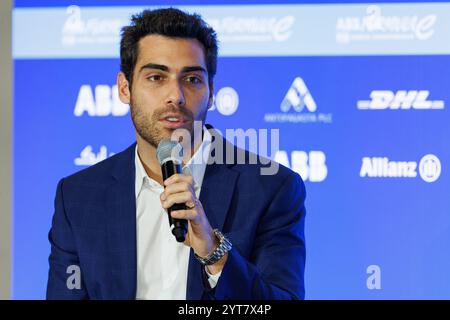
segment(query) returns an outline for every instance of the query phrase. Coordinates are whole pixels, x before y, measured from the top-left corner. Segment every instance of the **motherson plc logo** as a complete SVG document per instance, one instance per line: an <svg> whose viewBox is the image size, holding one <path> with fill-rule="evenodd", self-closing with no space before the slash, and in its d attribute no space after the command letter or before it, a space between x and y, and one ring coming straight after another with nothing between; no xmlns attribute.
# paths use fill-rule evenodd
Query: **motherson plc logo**
<svg viewBox="0 0 450 320"><path fill-rule="evenodd" d="M273 122L312 123L332 123L332 114L317 113L317 106L315 101L304 81L301 77L296 77L290 87L287 91L280 105L280 110L284 113L268 113L264 115L264 122Z"/></svg>
<svg viewBox="0 0 450 320"><path fill-rule="evenodd" d="M74 115L77 117L81 117L86 113L87 115L92 117L97 116L101 117L104 116L124 116L128 114L129 110L129 105L121 102L118 95L117 85L112 86L106 85L97 85L93 91L91 85L81 85L74 110Z"/></svg>
<svg viewBox="0 0 450 320"><path fill-rule="evenodd" d="M315 112L317 108L316 104L307 87L305 83L302 78L298 77L294 81L291 86L287 92L285 97L281 103L280 108L283 112L288 112L292 108L297 112L301 112L305 106L309 112Z"/></svg>
<svg viewBox="0 0 450 320"><path fill-rule="evenodd" d="M414 109L444 109L444 100L428 100L431 91L426 90L400 90L396 92L387 90L373 90L370 95L371 100L361 100L357 102L358 109L365 110L369 109L374 110L390 109L394 110L403 109L401 110Z"/></svg>
<svg viewBox="0 0 450 320"><path fill-rule="evenodd" d="M422 41L430 39L434 33L434 29L437 19L437 14L429 14L425 16L413 15L383 15L379 5L369 5L366 10L366 16L355 16L339 17L336 24L336 42L342 44L347 44L351 42L362 41L387 41L410 40L415 40Z"/></svg>
<svg viewBox="0 0 450 320"><path fill-rule="evenodd" d="M295 22L295 16L290 16L278 17L262 17L258 16L240 17L229 16L218 18L206 19L206 21L217 33L221 43L234 42L245 42L249 43L262 42L282 42L286 41L291 37L293 26Z"/></svg>
<svg viewBox="0 0 450 320"><path fill-rule="evenodd" d="M420 177L426 182L434 182L439 178L441 171L441 164L439 158L431 153L423 157L418 163L414 161L393 161L386 157L362 157L362 165L360 171L360 177L375 178L417 178L417 169L418 167Z"/></svg>
<svg viewBox="0 0 450 320"><path fill-rule="evenodd" d="M115 44L120 42L120 31L122 26L126 25L127 21L123 21L119 19L92 18L84 20L82 17L81 7L74 5L67 7L66 12L68 16L62 28L62 45L71 47L80 44Z"/></svg>
<svg viewBox="0 0 450 320"><path fill-rule="evenodd" d="M316 182L320 182L324 181L327 176L328 171L326 163L326 154L322 151L312 151L308 152L296 150L291 152L290 162L289 160L288 153L282 150L278 150L275 155L274 160L275 161L291 169L296 172L301 176L304 181Z"/></svg>

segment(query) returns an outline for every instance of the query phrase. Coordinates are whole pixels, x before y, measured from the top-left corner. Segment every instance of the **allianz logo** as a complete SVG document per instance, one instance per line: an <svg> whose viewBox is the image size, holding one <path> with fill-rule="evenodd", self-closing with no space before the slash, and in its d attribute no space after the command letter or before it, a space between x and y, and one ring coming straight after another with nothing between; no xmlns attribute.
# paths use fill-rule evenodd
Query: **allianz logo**
<svg viewBox="0 0 450 320"><path fill-rule="evenodd" d="M82 11L80 7L75 5L72 5L66 8L67 17L62 28L62 43L66 46L73 46L77 44L104 44L108 43L113 44L120 42L120 31L122 26L128 22L117 18L112 19L110 18L94 18L84 19L82 16Z"/></svg>
<svg viewBox="0 0 450 320"><path fill-rule="evenodd" d="M95 153L92 146L88 145L81 151L79 157L75 158L73 163L77 166L90 166L95 164L106 159L106 158L111 156L115 154L116 153L110 152L108 153L107 147L103 145L100 148L99 152Z"/></svg>
<svg viewBox="0 0 450 320"><path fill-rule="evenodd" d="M95 87L85 84L80 86L74 110L74 114L77 118L86 115L93 117L101 117L112 116L119 117L127 115L130 109L129 105L121 102L118 95L117 85L96 85ZM208 111L213 111L217 110L221 115L227 116L231 116L237 111L239 104L239 96L236 90L231 87L223 87L215 94L213 106Z"/></svg>
<svg viewBox="0 0 450 320"><path fill-rule="evenodd" d="M360 172L360 177L365 178L415 178L419 175L424 181L429 183L434 182L438 179L441 173L441 163L438 157L432 154L424 155L419 162L413 161L395 161L391 160L387 157L363 157Z"/></svg>
<svg viewBox="0 0 450 320"><path fill-rule="evenodd" d="M281 123L285 122L298 123L332 123L332 113L321 113L317 112L318 107L313 97L304 80L300 77L296 77L287 91L280 104L280 109L282 113L266 113L264 116L264 122Z"/></svg>
<svg viewBox="0 0 450 320"><path fill-rule="evenodd" d="M295 22L295 17L291 15L279 17L271 16L273 17L250 16L244 17L228 16L217 18L207 18L206 21L217 33L221 42L268 42L266 41L282 42L286 41L291 37L293 26Z"/></svg>
<svg viewBox="0 0 450 320"><path fill-rule="evenodd" d="M369 5L366 9L366 14L363 16L354 16L338 17L336 24L336 41L341 44L347 44L353 41L365 41L369 40L376 41L380 41L417 40L421 41L430 39L434 33L434 29L437 19L437 14L430 14L423 16L417 15L384 15L380 5ZM408 11L414 10L414 5L411 5L413 9ZM421 11L418 7L416 11Z"/></svg>
<svg viewBox="0 0 450 320"><path fill-rule="evenodd" d="M356 103L359 110L381 110L385 109L398 110L407 110L411 109L422 110L427 110L431 109L436 110L444 109L444 100L428 100L431 91L426 90L399 90L395 92L388 90L373 90L370 94L371 100L361 100Z"/></svg>
<svg viewBox="0 0 450 320"><path fill-rule="evenodd" d="M287 151L282 150L278 150L275 154L274 161L291 169L296 172L301 176L304 181L317 182L323 182L326 178L328 173L328 169L326 163L326 154L322 151L311 151L307 152L305 151L295 150L290 153L290 159Z"/></svg>

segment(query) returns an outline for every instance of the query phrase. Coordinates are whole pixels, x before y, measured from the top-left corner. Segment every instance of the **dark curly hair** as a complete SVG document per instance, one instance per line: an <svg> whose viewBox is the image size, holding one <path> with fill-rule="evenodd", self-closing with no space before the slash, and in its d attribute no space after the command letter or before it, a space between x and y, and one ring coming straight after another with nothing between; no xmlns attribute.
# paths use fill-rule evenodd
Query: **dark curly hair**
<svg viewBox="0 0 450 320"><path fill-rule="evenodd" d="M203 46L209 82L212 83L213 78L216 73L218 48L216 32L210 27L206 23L198 14L189 14L174 8L164 8L166 9L147 10L132 16L131 25L122 28L122 36L120 46L120 53L121 63L120 68L131 86L133 75L139 52L138 43L140 39L148 35L155 34L172 37L197 39Z"/></svg>

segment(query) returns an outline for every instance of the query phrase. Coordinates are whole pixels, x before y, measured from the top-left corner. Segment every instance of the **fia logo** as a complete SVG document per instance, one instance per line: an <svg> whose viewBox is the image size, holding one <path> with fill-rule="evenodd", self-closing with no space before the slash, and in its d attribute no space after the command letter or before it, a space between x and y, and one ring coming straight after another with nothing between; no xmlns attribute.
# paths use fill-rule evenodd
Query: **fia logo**
<svg viewBox="0 0 450 320"><path fill-rule="evenodd" d="M118 94L117 85L112 86L106 85L97 85L93 91L91 85L82 85L79 91L76 103L74 110L74 114L76 117L80 117L86 114L91 117L97 117L114 116L118 117L127 115L129 111L129 105L122 103L119 98Z"/></svg>
<svg viewBox="0 0 450 320"><path fill-rule="evenodd" d="M214 103L208 111L212 111L217 110L221 114L225 116L230 116L234 114L237 110L239 105L239 96L237 92L234 88L230 87L225 87L220 89L214 97Z"/></svg>
<svg viewBox="0 0 450 320"><path fill-rule="evenodd" d="M321 182L325 180L327 176L328 171L326 163L326 157L324 151L312 151L308 152L295 150L291 152L291 161L289 162L288 155L286 151L278 150L275 155L274 160L279 163L289 168L296 172L301 176L304 181L317 182Z"/></svg>

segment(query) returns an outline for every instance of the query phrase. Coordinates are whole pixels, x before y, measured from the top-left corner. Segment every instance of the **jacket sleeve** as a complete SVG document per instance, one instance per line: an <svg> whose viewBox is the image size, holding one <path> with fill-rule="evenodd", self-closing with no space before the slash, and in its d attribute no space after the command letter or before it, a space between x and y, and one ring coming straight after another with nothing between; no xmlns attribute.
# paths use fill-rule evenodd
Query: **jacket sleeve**
<svg viewBox="0 0 450 320"><path fill-rule="evenodd" d="M273 300L278 299L304 299L305 294L304 281L305 255L306 255L304 233L305 208L304 203L306 192L303 182L298 174L290 174L272 200L267 210L261 219L257 231L250 261L246 259L234 248L229 252L228 257L214 292L212 299L234 299L238 300L251 299Z"/></svg>
<svg viewBox="0 0 450 320"><path fill-rule="evenodd" d="M52 221L52 225L48 236L51 246L51 252L49 258L49 270L46 297L50 300L69 300L88 299L88 295L82 279L82 275L74 237L70 222L67 217L65 209L63 192L64 178L58 183L54 205L55 209Z"/></svg>

